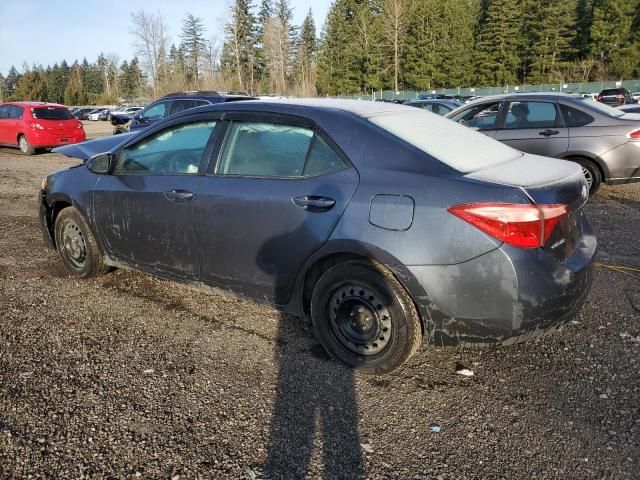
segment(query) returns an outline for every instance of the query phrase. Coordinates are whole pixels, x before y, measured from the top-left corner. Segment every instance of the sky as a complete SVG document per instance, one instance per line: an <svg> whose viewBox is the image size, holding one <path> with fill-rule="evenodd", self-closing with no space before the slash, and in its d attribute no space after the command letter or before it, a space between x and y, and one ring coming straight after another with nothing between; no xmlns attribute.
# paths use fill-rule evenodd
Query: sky
<svg viewBox="0 0 640 480"><path fill-rule="evenodd" d="M187 12L202 18L207 28L206 37L216 36L221 45L224 39L223 28L231 0L0 0L0 73L6 75L13 64L21 72L23 63L47 66L65 59L70 64L75 60L81 61L84 56L91 62L95 61L100 52L117 54L121 60L132 58L135 53L132 44L130 13L143 10L149 13L160 12L169 28L169 36L177 45L183 18ZM310 6L313 10L317 30L320 31L330 4L330 0L291 0L295 25L300 25ZM260 0L254 0L254 4L258 4Z"/></svg>

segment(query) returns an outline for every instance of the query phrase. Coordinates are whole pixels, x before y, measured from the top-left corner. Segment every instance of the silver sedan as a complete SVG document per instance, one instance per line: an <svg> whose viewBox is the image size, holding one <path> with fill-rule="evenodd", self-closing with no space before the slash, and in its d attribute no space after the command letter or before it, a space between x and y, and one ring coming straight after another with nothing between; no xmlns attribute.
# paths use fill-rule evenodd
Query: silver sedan
<svg viewBox="0 0 640 480"><path fill-rule="evenodd" d="M556 93L535 94L514 94L485 97L465 105L447 114L448 118L472 128L524 152L574 161L581 165L592 195L602 183L613 184L640 182L640 114L630 113L575 95Z"/></svg>

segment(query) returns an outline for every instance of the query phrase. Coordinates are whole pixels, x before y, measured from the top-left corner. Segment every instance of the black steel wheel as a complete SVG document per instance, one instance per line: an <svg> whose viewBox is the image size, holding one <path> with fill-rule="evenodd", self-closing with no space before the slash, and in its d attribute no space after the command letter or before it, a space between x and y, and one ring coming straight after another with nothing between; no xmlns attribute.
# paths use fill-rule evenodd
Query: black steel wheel
<svg viewBox="0 0 640 480"><path fill-rule="evenodd" d="M85 278L105 273L110 270L109 266L105 265L103 256L97 243L84 219L78 210L72 206L62 210L56 218L54 229L56 247L67 270L70 274L81 278Z"/></svg>
<svg viewBox="0 0 640 480"><path fill-rule="evenodd" d="M316 334L321 344L329 354L350 366L367 373L386 373L399 367L417 351L422 339L422 334L419 316L409 295L391 273L382 267L366 261L349 261L333 267L323 274L314 288L311 305L311 314Z"/></svg>

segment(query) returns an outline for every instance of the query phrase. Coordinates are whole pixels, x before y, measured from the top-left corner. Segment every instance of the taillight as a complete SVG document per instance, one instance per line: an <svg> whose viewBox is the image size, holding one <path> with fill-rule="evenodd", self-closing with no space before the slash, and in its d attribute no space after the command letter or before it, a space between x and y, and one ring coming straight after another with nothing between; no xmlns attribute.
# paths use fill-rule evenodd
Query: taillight
<svg viewBox="0 0 640 480"><path fill-rule="evenodd" d="M458 205L448 208L449 212L467 222L491 236L510 245L523 248L538 248L544 245L559 221L570 212L566 205L554 204L541 205L525 204L478 203Z"/></svg>
<svg viewBox="0 0 640 480"><path fill-rule="evenodd" d="M83 128L83 124L80 122L78 122L77 127L79 129Z"/></svg>
<svg viewBox="0 0 640 480"><path fill-rule="evenodd" d="M44 130L44 127L40 124L36 122L30 122L30 124L31 128L35 130L35 129Z"/></svg>
<svg viewBox="0 0 640 480"><path fill-rule="evenodd" d="M603 99L602 95L599 95L595 98L599 101L601 101Z"/></svg>
<svg viewBox="0 0 640 480"><path fill-rule="evenodd" d="M628 138L631 140L640 140L640 129L638 129L627 134L627 138Z"/></svg>

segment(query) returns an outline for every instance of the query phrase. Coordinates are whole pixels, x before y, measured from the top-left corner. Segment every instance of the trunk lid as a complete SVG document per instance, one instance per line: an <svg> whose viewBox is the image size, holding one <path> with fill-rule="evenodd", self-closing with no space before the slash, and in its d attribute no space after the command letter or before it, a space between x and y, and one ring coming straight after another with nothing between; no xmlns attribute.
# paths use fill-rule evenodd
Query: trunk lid
<svg viewBox="0 0 640 480"><path fill-rule="evenodd" d="M87 141L81 143L73 144L55 148L51 151L64 155L68 157L77 158L81 160L86 160L98 154L102 153L111 152L137 134L134 132L124 134L114 135Z"/></svg>
<svg viewBox="0 0 640 480"><path fill-rule="evenodd" d="M582 223L583 207L588 200L589 192L586 180L579 165L575 163L551 158L526 154L516 160L469 174L465 177L475 180L511 186L521 189L534 204L540 205L561 204L569 207L569 213L559 221L543 247L552 256L559 261L564 261L572 255L580 243L582 235Z"/></svg>

